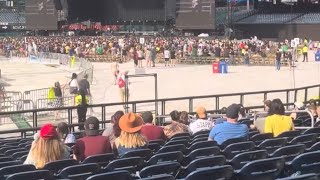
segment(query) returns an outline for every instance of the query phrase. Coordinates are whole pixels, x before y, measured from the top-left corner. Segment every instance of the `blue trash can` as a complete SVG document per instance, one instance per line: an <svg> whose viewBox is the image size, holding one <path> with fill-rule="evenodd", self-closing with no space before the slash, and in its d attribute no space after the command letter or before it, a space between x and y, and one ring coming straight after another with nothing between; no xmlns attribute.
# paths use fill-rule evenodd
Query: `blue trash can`
<svg viewBox="0 0 320 180"><path fill-rule="evenodd" d="M228 73L227 66L227 64L225 60L221 60L220 62L219 69L219 73L225 74Z"/></svg>
<svg viewBox="0 0 320 180"><path fill-rule="evenodd" d="M316 61L320 62L320 52L316 52L318 53L315 53L315 61Z"/></svg>

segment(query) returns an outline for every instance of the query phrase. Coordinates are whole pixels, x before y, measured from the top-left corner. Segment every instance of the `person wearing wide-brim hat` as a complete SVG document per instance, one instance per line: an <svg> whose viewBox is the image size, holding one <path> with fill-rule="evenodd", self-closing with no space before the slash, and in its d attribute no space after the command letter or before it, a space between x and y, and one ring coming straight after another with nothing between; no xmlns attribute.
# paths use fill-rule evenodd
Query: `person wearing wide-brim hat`
<svg viewBox="0 0 320 180"><path fill-rule="evenodd" d="M138 149L142 149L147 148L148 143L146 138L140 133L140 131L144 122L142 118L138 115L134 113L129 113L122 116L119 121L119 126L121 130L121 134L120 135L115 141L115 143L119 156L121 156L127 152Z"/></svg>

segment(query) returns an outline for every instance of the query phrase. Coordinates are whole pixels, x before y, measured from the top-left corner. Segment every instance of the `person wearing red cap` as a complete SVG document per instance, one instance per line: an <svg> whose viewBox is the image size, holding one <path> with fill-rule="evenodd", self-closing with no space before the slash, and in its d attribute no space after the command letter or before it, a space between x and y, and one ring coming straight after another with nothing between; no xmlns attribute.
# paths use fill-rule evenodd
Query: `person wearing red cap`
<svg viewBox="0 0 320 180"><path fill-rule="evenodd" d="M51 124L44 124L40 130L39 137L32 144L31 148L27 157L24 163L25 164L32 164L38 169L39 169L43 168L46 163L50 162L69 158L70 154L67 147L61 141L55 127Z"/></svg>
<svg viewBox="0 0 320 180"><path fill-rule="evenodd" d="M129 113L122 116L119 121L119 126L122 131L121 132L120 136L115 140L115 144L118 152L118 155L121 156L125 154L127 152L138 149L142 149L147 148L148 142L146 138L141 133L141 129L144 123L142 117L134 113Z"/></svg>

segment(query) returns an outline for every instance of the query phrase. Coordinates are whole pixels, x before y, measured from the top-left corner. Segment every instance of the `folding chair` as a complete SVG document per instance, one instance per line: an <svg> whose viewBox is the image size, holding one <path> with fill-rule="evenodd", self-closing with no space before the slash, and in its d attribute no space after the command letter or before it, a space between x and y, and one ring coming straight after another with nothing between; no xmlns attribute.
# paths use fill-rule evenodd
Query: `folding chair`
<svg viewBox="0 0 320 180"><path fill-rule="evenodd" d="M225 166L210 167L206 168L202 168L191 173L184 179L187 180L198 180L203 179L208 180L225 179L223 180L231 179L231 178L233 175L233 170L231 166L229 165L223 165Z"/></svg>
<svg viewBox="0 0 320 180"><path fill-rule="evenodd" d="M283 158L270 158L268 159L256 160L248 163L242 167L239 171L236 172L236 177L240 180L257 179L262 180L276 179L283 169L285 163Z"/></svg>
<svg viewBox="0 0 320 180"><path fill-rule="evenodd" d="M156 175L169 174L175 177L177 175L178 171L180 168L180 164L177 162L168 162L164 163L148 166L144 168L140 171L139 176L142 178L150 177Z"/></svg>
<svg viewBox="0 0 320 180"><path fill-rule="evenodd" d="M103 173L91 176L86 180L104 180L108 179L112 180L110 179L123 180L131 180L132 178L129 172L127 171L117 171L113 172Z"/></svg>
<svg viewBox="0 0 320 180"><path fill-rule="evenodd" d="M230 165L236 170L240 169L246 164L250 162L255 160L266 159L268 156L268 154L266 150L258 150L256 151L251 151L238 154L231 160L229 162Z"/></svg>

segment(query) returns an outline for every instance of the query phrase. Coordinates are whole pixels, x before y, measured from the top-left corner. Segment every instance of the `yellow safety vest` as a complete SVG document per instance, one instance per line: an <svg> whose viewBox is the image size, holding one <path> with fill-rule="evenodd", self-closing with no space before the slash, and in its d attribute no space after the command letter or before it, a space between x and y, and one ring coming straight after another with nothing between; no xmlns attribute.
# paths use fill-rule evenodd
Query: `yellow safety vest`
<svg viewBox="0 0 320 180"><path fill-rule="evenodd" d="M82 101L82 96L81 95L77 95L76 97L75 95L75 104L76 106L81 105ZM86 100L87 105L89 102L89 97L87 96L85 96Z"/></svg>
<svg viewBox="0 0 320 180"><path fill-rule="evenodd" d="M302 53L307 53L308 51L308 47L304 46L302 50L304 52Z"/></svg>
<svg viewBox="0 0 320 180"><path fill-rule="evenodd" d="M54 88L52 87L49 88L48 97L49 101L53 101L55 99L55 95Z"/></svg>

